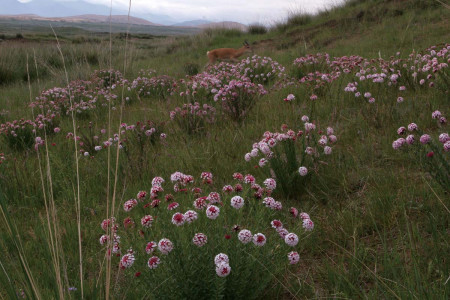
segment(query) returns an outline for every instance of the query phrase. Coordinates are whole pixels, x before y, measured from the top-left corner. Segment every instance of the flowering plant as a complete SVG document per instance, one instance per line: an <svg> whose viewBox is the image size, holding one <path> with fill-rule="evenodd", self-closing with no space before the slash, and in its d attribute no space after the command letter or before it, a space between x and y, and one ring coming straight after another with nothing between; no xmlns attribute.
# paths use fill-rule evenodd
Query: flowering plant
<svg viewBox="0 0 450 300"><path fill-rule="evenodd" d="M149 120L145 122L138 121L134 124L130 124L124 123L120 124L120 138L119 136L119 132L115 132L108 136L107 130L103 128L99 131L95 131L92 122L89 122L87 126L79 127L78 135L76 138L72 132L67 133L66 138L71 140L76 139L80 147L79 151L83 156L92 157L101 151L111 146L119 144L119 149L123 149L127 157L129 158L134 155L138 157L140 164L143 164L142 160L145 155L145 149L146 147L155 145L158 141L164 141L166 137L166 134L162 132L164 124L157 124Z"/></svg>
<svg viewBox="0 0 450 300"><path fill-rule="evenodd" d="M280 64L269 57L263 57L256 55L252 55L254 56L246 58L235 64L224 62L214 65L209 66L206 70L206 73L213 75L224 84L232 80L248 80L256 84L264 84L266 85L276 80L281 80L286 77L285 68Z"/></svg>
<svg viewBox="0 0 450 300"><path fill-rule="evenodd" d="M177 107L172 111L170 113L170 119L176 122L182 130L189 134L193 134L206 129L208 124L214 123L215 119L215 108L206 104L202 106L197 102L193 103L185 104L181 107Z"/></svg>
<svg viewBox="0 0 450 300"><path fill-rule="evenodd" d="M54 114L46 116L40 114L33 120L27 119L13 120L13 121L0 124L0 138L3 139L10 149L21 151L31 149L35 143L35 137L38 135L43 135L44 131L48 134L59 132L59 128L57 126L58 122Z"/></svg>
<svg viewBox="0 0 450 300"><path fill-rule="evenodd" d="M222 86L222 81L215 75L204 72L191 77L189 80L182 80L182 84L184 84L185 90L179 93L181 97L184 97L191 103L197 102L201 104L212 104L214 95Z"/></svg>
<svg viewBox="0 0 450 300"><path fill-rule="evenodd" d="M285 196L290 197L302 190L313 172L317 174L320 165L326 157L332 153L332 146L337 140L333 128L329 127L326 130L326 134L317 128L314 122L310 124L308 116L303 116L304 129L296 131L287 128L287 124L282 126L282 133L265 131L262 140L253 144L252 150L244 156L246 161L251 161L253 158L260 157L258 164L260 168L269 167L269 173L280 183L281 191Z"/></svg>
<svg viewBox="0 0 450 300"><path fill-rule="evenodd" d="M447 131L437 134L434 138L429 134L423 132L416 123L410 123L407 127L403 127L398 128L397 132L401 137L392 142L392 146L394 150L405 149L410 155L413 160L419 162L422 167L431 174L436 181L446 190L449 190L450 184L450 161L448 153L450 152L450 137ZM447 121L440 111L437 110L432 113L432 118L437 120L439 128L443 129L447 122Z"/></svg>
<svg viewBox="0 0 450 300"><path fill-rule="evenodd" d="M229 116L233 121L240 122L244 120L249 112L253 107L259 97L266 94L267 92L261 84L255 84L247 80L232 80L217 91L214 97L215 102L221 101L223 112Z"/></svg>
<svg viewBox="0 0 450 300"><path fill-rule="evenodd" d="M294 67L293 71L293 75L299 79L303 78L305 76L310 73L314 73L314 72L318 71L322 72L330 70L329 66L331 63L330 55L327 53L318 53L316 54L311 54L304 56L296 58L293 63Z"/></svg>
<svg viewBox="0 0 450 300"><path fill-rule="evenodd" d="M238 65L240 73L244 76L250 79L253 83L266 85L276 80L282 80L286 75L284 67L276 61L269 57L263 57L255 55L242 60Z"/></svg>
<svg viewBox="0 0 450 300"><path fill-rule="evenodd" d="M93 74L91 76L91 81L95 83L97 86L105 88L118 84L124 80L123 76L121 72L117 70L111 69L103 69L99 70L95 70Z"/></svg>
<svg viewBox="0 0 450 300"><path fill-rule="evenodd" d="M254 297L259 295L275 276L290 264L296 264L300 258L298 249L302 244L298 242L315 226L307 213L299 213L296 208L284 209L279 201L275 201L270 195L276 184L273 180L265 180L265 187L259 186L253 176L236 173L232 176L237 182L234 186L226 185L219 191L215 192L212 173L202 172L200 182L196 184L193 176L175 172L169 177L174 189L170 191L169 184L161 177L154 177L150 190L139 191L137 195L123 203L123 211L118 217L104 220L101 224L102 229L112 234L103 234L99 240L101 245L106 246L106 256L114 255L118 258L111 257L124 273L125 280L135 280L158 284L158 289L151 289L156 298L169 294L192 299L196 298L209 298L220 295L227 297ZM173 284L177 284L177 289L173 290ZM253 280L247 280L251 273ZM138 275L140 279L131 279Z"/></svg>
<svg viewBox="0 0 450 300"><path fill-rule="evenodd" d="M172 95L177 87L177 83L175 79L169 76L165 75L149 77L139 77L134 80L131 85L131 90L135 90L136 94L140 97L154 97L162 99L166 99L170 95Z"/></svg>
<svg viewBox="0 0 450 300"><path fill-rule="evenodd" d="M95 85L95 82L87 81L78 80L70 82L66 87L56 87L43 91L29 106L32 108L40 109L40 111L48 115L70 116L72 111L79 117L89 117L90 112L98 111L102 108L106 108L109 104L115 111L115 102L118 97L115 91L118 85L114 84L107 87L99 87ZM126 81L121 81L120 84L126 84Z"/></svg>

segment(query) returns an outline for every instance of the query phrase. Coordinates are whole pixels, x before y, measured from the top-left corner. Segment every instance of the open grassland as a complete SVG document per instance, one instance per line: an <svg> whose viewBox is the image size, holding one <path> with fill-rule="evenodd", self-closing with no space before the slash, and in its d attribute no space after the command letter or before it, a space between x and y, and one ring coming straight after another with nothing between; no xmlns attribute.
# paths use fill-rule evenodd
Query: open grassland
<svg viewBox="0 0 450 300"><path fill-rule="evenodd" d="M129 32L133 34L142 34L142 33L160 36L185 35L195 33L200 30L196 28L150 25L128 24L101 22L79 22L57 21L31 20L20 20L5 18L0 18L0 34L4 34L19 33L23 34L42 33L52 33L51 26L62 33L60 34L71 35L85 33L97 33L122 32L124 33Z"/></svg>
<svg viewBox="0 0 450 300"><path fill-rule="evenodd" d="M449 232L450 198L448 129L450 72L448 66L450 56L449 9L438 1L353 1L315 16L293 14L287 22L253 34L232 30L209 30L197 35L165 38L140 35L95 35L63 36L59 41L41 34L25 35L25 39L10 39L0 44L0 157L1 250L0 295L4 297L53 298L245 299L256 298L304 299L308 298L449 299ZM253 54L234 65L224 63L206 68L206 51L221 47L238 47L246 39L253 47ZM230 262L216 254L227 253ZM292 239L280 239L289 232ZM149 241L161 244L154 249Z"/></svg>

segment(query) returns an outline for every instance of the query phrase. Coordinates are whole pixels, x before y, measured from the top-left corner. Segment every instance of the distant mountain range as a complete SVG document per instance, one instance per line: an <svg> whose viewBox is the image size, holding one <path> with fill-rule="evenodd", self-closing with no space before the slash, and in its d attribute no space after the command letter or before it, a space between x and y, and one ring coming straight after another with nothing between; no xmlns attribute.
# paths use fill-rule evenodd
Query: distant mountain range
<svg viewBox="0 0 450 300"><path fill-rule="evenodd" d="M162 25L153 23L144 19L130 16L129 20L127 15L114 15L110 16L90 14L74 16L60 17L42 17L38 15L32 14L23 14L21 15L0 15L0 19L30 20L47 21L60 21L78 23L88 22L97 23L109 23L111 18L111 23L122 24L144 25L159 26L164 26Z"/></svg>
<svg viewBox="0 0 450 300"><path fill-rule="evenodd" d="M81 0L76 1L35 0L25 3L20 2L16 0L0 0L0 17L5 18L11 18L27 20L46 20L76 22L109 22L110 8L108 5L94 4ZM137 11L133 11L133 6L130 11L133 16L130 23L138 25L161 25L181 27L194 27L201 28L214 27L237 28L246 29L245 25L234 22L215 22L207 20L196 20L181 22L178 20L166 15L144 13ZM117 8L113 6L112 12L113 16L112 23L128 23L127 17L128 11Z"/></svg>
<svg viewBox="0 0 450 300"><path fill-rule="evenodd" d="M196 27L207 24L212 23L212 21L204 20L191 20L193 21L188 21L172 24L172 26L189 27Z"/></svg>
<svg viewBox="0 0 450 300"><path fill-rule="evenodd" d="M81 0L76 2L72 1L37 0L25 3L22 3L16 0L0 0L0 15L12 15L35 14L44 17L62 17L84 15L88 14L103 15L110 15L110 7L106 5L94 4ZM132 7L131 12L133 16L139 17L150 21L156 24L171 25L180 21L165 15L163 15L135 12ZM127 15L128 11L123 9L119 9L113 5L112 14L117 15Z"/></svg>
<svg viewBox="0 0 450 300"><path fill-rule="evenodd" d="M4 19L25 20L62 22L81 23L110 23L110 16L108 15L87 14L71 16L57 17L43 17L36 14L18 14L14 15L0 15L0 19ZM172 27L191 27L204 29L205 28L235 28L243 30L246 30L247 26L243 24L235 22L214 22L203 20L193 20L169 25ZM134 17L130 16L129 20L127 15L111 15L111 23L120 24L146 25L155 26L166 26L166 25L154 23L142 18Z"/></svg>

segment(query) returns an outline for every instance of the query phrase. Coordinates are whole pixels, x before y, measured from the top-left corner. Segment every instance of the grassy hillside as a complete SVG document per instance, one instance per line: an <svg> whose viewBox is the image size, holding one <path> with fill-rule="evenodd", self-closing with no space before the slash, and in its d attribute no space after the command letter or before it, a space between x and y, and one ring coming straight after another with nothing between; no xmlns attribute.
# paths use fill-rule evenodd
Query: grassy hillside
<svg viewBox="0 0 450 300"><path fill-rule="evenodd" d="M371 1L351 1L313 16L293 13L287 21L257 35L236 30L208 30L196 35L159 38L141 35L119 35L65 34L60 41L62 57L53 38L36 33L0 42L0 166L1 248L0 295L4 297L50 298L249 299L363 298L376 299L447 299L449 295L449 152L444 150L449 116L450 55L449 8L439 1ZM234 66L224 63L206 68L208 50L223 47L238 47L248 39L254 52ZM228 254L231 274L219 278L213 260L218 253ZM174 243L174 251L164 256L164 248L146 252L147 242L168 238ZM192 202L202 197L221 210L214 220ZM263 247L257 238L244 245L238 232L245 229L264 234L268 242ZM116 217L121 250L116 253L110 228L103 219ZM180 226L176 212L198 211L198 220ZM279 239L283 232L275 220L300 239L298 243ZM208 235L208 242L202 247L194 246L192 239L198 232ZM252 174L260 187L241 181L235 173ZM148 269L148 259L154 255L162 263L155 269ZM163 191L158 191L155 176L164 178ZM239 195L245 200L242 208L230 198ZM276 178L276 188L271 192L271 181L267 178ZM136 262L126 255L131 247ZM153 215L153 221L140 219L145 215ZM300 166L307 166L307 175L299 171ZM216 191L223 203L214 202ZM190 111L202 111L201 115L191 115ZM115 253L109 260L108 248ZM104 71L111 67L118 72Z"/></svg>

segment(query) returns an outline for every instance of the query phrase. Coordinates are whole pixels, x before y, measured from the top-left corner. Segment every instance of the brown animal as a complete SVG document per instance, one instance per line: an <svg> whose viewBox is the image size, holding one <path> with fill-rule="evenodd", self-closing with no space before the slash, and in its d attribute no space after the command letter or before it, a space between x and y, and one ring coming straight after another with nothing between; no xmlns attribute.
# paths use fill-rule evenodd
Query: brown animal
<svg viewBox="0 0 450 300"><path fill-rule="evenodd" d="M252 52L252 50L250 46L246 40L243 45L245 45L244 46L238 49L230 48L221 48L212 50L207 52L207 57L208 55L209 62L206 66L213 64L218 60L229 60L234 62L238 62L237 58L248 52Z"/></svg>

